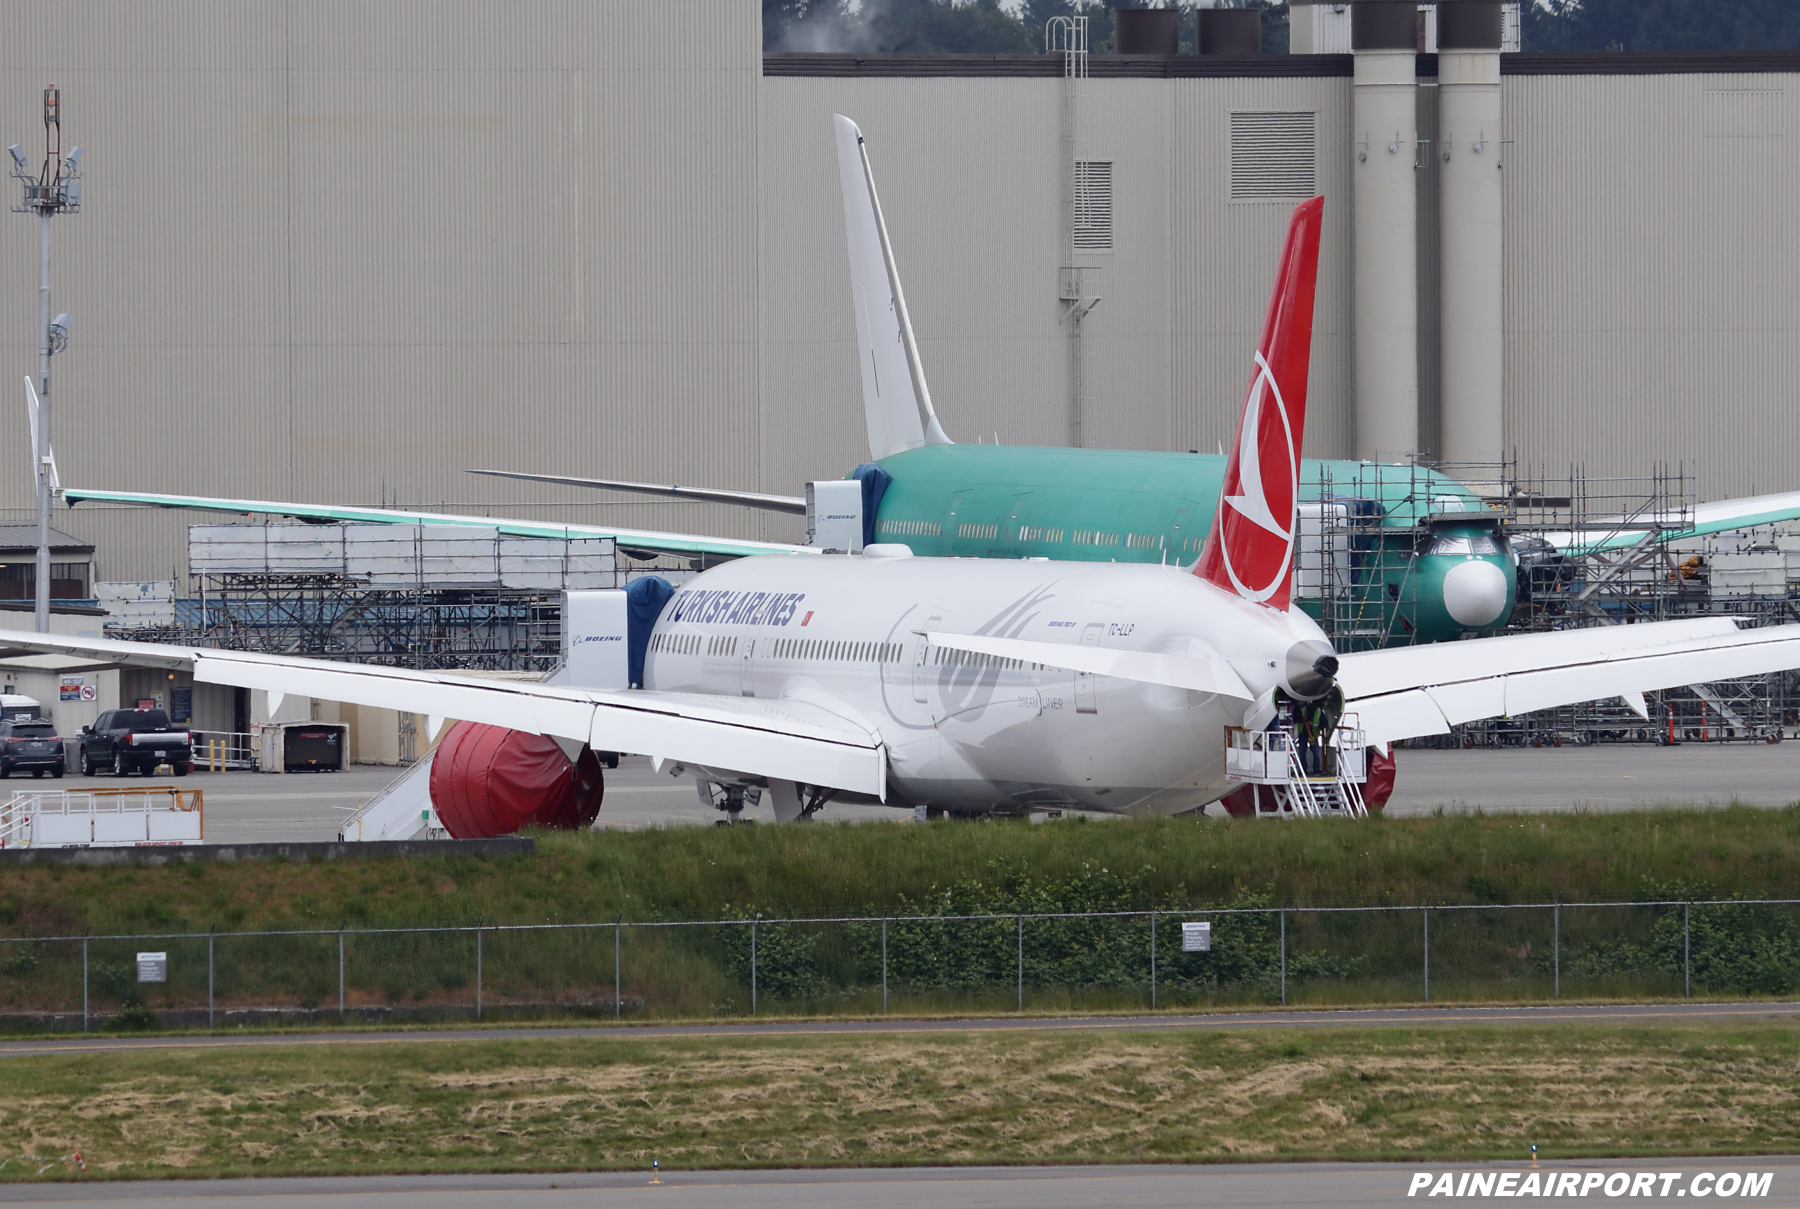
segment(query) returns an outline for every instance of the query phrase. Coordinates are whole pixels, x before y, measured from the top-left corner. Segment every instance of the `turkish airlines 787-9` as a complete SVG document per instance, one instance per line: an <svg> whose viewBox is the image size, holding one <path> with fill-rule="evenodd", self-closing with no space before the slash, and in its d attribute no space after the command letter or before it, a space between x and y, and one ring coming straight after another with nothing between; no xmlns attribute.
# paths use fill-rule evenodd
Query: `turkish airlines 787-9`
<svg viewBox="0 0 1800 1209"><path fill-rule="evenodd" d="M975 812L1060 808L1133 813L1180 813L1219 799L1239 787L1227 772L1228 731L1255 734L1274 714L1277 700L1315 701L1340 686L1372 745L1443 731L1456 722L1614 695L1640 704L1645 689L1800 666L1800 625L1740 631L1727 619L1637 625L1338 655L1315 622L1289 601L1322 198L1295 209L1211 533L1197 566L919 558L903 545L874 544L859 554L773 554L738 560L696 576L666 604L648 640L641 690L537 684L170 645L7 633L0 645L27 650L89 652L132 663L191 668L196 680L463 719L547 735L600 750L643 752L723 787L770 789L780 817L794 817L836 792L906 807Z"/></svg>

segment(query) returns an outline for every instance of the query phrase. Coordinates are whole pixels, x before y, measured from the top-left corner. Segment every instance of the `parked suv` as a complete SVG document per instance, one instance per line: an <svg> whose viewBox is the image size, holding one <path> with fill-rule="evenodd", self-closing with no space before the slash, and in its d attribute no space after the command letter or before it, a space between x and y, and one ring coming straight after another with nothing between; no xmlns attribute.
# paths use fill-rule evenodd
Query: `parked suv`
<svg viewBox="0 0 1800 1209"><path fill-rule="evenodd" d="M172 765L175 775L186 776L192 769L191 735L185 730L175 730L163 709L145 710L114 710L101 713L93 726L82 728L79 744L80 771L84 775L92 775L101 768L108 768L118 777L135 770L148 774L163 762Z"/></svg>
<svg viewBox="0 0 1800 1209"><path fill-rule="evenodd" d="M0 780L17 771L30 771L34 777L40 777L47 771L59 778L65 774L65 757L62 739L56 734L54 725L49 719L33 719L0 723Z"/></svg>

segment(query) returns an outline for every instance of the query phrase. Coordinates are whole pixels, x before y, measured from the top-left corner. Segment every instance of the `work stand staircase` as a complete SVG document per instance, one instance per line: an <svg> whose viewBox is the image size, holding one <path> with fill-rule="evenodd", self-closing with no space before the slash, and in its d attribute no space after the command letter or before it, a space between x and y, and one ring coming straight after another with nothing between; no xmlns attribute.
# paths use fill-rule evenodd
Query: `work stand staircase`
<svg viewBox="0 0 1800 1209"><path fill-rule="evenodd" d="M1227 775L1233 780L1259 787L1257 794L1257 817L1290 818L1342 817L1367 818L1368 812L1361 789L1366 777L1366 749L1363 731L1348 714L1324 750L1324 773L1308 774L1299 745L1291 731L1282 728L1255 731L1229 727L1227 731Z"/></svg>

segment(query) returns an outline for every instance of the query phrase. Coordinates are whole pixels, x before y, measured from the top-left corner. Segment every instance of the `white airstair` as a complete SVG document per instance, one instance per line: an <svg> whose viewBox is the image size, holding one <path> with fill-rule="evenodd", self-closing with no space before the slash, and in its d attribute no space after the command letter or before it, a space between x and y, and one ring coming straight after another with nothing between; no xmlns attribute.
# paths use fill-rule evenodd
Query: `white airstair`
<svg viewBox="0 0 1800 1209"><path fill-rule="evenodd" d="M204 837L203 791L168 785L124 789L64 790L18 790L0 809L0 848L106 847L201 844Z"/></svg>
<svg viewBox="0 0 1800 1209"><path fill-rule="evenodd" d="M446 834L432 807L429 790L430 770L434 753L428 753L425 757L415 762L347 819L339 829L340 840L353 842L362 841L399 840L418 838L443 838Z"/></svg>
<svg viewBox="0 0 1800 1209"><path fill-rule="evenodd" d="M1318 774L1308 774L1300 745L1290 729L1251 730L1227 727L1226 773L1230 779L1250 785L1269 787L1270 794L1256 793L1256 816L1274 818L1365 817L1369 814L1360 789L1366 780L1366 739L1355 714L1345 714L1322 753L1322 768Z"/></svg>

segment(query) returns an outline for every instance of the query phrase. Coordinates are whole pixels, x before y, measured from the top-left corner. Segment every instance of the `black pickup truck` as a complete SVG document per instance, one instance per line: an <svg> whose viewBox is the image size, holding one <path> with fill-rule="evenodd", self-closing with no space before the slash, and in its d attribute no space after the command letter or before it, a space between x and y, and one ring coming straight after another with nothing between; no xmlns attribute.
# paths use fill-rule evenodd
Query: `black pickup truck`
<svg viewBox="0 0 1800 1209"><path fill-rule="evenodd" d="M84 775L93 775L102 768L110 768L114 775L123 776L135 770L149 775L161 764L170 764L176 776L186 776L192 769L191 735L186 731L174 729L165 710L114 710L101 713L92 727L83 727L78 742L80 772Z"/></svg>

